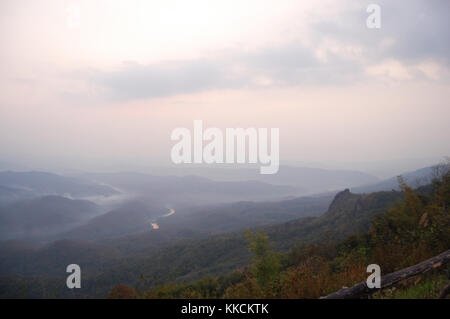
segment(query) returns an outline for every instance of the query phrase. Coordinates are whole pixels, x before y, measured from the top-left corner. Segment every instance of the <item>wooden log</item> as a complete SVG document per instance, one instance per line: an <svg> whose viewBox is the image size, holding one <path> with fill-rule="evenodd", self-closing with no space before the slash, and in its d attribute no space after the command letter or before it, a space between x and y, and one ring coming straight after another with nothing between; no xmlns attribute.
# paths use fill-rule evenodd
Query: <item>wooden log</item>
<svg viewBox="0 0 450 319"><path fill-rule="evenodd" d="M448 294L449 296L450 292L450 283L446 285L443 289L438 297L438 299L445 299Z"/></svg>
<svg viewBox="0 0 450 319"><path fill-rule="evenodd" d="M365 297L381 289L389 287L396 284L401 281L420 275L432 270L442 267L450 262L450 249L440 254L427 260L415 265L381 277L381 288L379 289L374 288L372 289L368 288L365 281L357 284L349 288L344 288L320 299L352 299Z"/></svg>

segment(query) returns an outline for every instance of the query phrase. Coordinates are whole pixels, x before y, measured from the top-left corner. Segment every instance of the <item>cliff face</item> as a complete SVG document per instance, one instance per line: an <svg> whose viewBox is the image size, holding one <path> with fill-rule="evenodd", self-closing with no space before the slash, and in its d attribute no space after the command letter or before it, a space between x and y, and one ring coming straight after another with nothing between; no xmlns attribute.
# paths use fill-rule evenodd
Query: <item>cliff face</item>
<svg viewBox="0 0 450 319"><path fill-rule="evenodd" d="M403 195L399 192L394 191L386 192L380 192L368 194L355 194L346 189L336 195L325 213L319 217L312 217L302 218L287 222L282 224L264 227L262 228L265 232L276 244L279 249L288 249L294 245L300 243L306 244L317 242L323 240L334 242L344 239L352 234L368 231L374 216L383 212L392 205L396 203Z"/></svg>
<svg viewBox="0 0 450 319"><path fill-rule="evenodd" d="M327 223L330 230L333 229L340 235L358 232L367 231L374 216L375 215L381 213L397 202L403 195L399 192L394 191L384 192L379 192L368 194L355 194L346 189L336 195L329 207L328 211L320 218Z"/></svg>
<svg viewBox="0 0 450 319"><path fill-rule="evenodd" d="M349 191L349 189L347 189L338 193L333 200L324 216L328 216L329 218L335 216L344 215L354 211L357 207L361 207L361 201L364 195L358 194L354 194Z"/></svg>

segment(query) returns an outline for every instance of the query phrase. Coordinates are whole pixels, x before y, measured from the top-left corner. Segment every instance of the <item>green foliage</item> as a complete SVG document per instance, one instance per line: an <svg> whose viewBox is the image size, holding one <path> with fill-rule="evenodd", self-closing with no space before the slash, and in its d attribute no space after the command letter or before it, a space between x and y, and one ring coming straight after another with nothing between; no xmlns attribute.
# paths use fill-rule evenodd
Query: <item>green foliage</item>
<svg viewBox="0 0 450 319"><path fill-rule="evenodd" d="M237 282L227 282L228 286L222 294L215 290L217 297L230 298L317 298L337 290L344 286L349 286L366 279L366 266L375 262L381 266L383 273L389 273L420 262L450 248L450 213L449 209L450 191L450 172L446 171L433 181L432 186L413 190L399 177L403 200L386 209L380 214L374 214L380 202L374 201L374 194L359 197L346 191L338 195L326 215L328 224L322 224L320 218L305 222L309 231L334 225L343 230L342 221L352 215L347 212L364 211L365 216L372 216L373 221L365 232L351 235L337 244L324 239L313 244L303 243L292 248L289 253L281 254L271 249L275 246L269 242L267 232L247 232L246 237L249 243L248 249L253 255L251 264L242 273ZM432 276L420 281L407 282L386 292L377 293L376 298L434 298L447 279L440 275ZM201 288L194 288L195 284L189 287L206 295ZM285 233L289 233L289 224L285 224Z"/></svg>
<svg viewBox="0 0 450 319"><path fill-rule="evenodd" d="M374 297L376 299L431 299L436 298L448 282L447 276L440 274L431 276L427 276L424 278L419 277L413 281L402 287L394 287L375 294Z"/></svg>
<svg viewBox="0 0 450 319"><path fill-rule="evenodd" d="M249 249L254 255L252 264L250 265L251 272L260 288L265 291L266 290L275 283L278 278L281 266L280 261L281 255L271 250L271 243L269 243L267 236L259 232L255 233L247 232L246 235L247 240L250 242Z"/></svg>
<svg viewBox="0 0 450 319"><path fill-rule="evenodd" d="M81 250L66 241L39 251L26 247L11 249L0 246L0 271L14 269L13 264L21 264L21 274L35 277L0 278L0 296L29 297L82 297L77 295L69 296L58 271L67 261L59 256L70 259L74 253L89 267L83 268L84 296L105 297L117 285L123 284L132 289L137 298L316 298L366 279L366 265L375 263L380 265L384 274L415 264L450 248L450 173L442 169L430 185L414 190L400 179L401 192L380 192L368 194L355 194L345 191L338 194L325 214L319 217L307 217L276 225L270 225L253 229L245 235L242 231L194 239L187 239L157 250L120 258L115 250L107 250L102 246L88 244ZM133 296L130 289L116 289L116 296ZM52 278L40 277L38 271L50 273Z"/></svg>

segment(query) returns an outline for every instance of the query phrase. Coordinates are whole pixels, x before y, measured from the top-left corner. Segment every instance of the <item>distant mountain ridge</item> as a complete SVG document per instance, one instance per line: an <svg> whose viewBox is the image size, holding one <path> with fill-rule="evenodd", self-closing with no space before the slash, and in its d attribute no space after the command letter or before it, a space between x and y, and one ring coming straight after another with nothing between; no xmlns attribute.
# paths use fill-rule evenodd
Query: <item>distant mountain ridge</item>
<svg viewBox="0 0 450 319"><path fill-rule="evenodd" d="M53 195L70 196L76 198L94 196L110 196L118 193L117 191L108 186L92 183L88 181L59 175L51 173L34 171L28 172L22 172L4 171L0 173L0 185L11 190L19 190L36 196L49 195Z"/></svg>
<svg viewBox="0 0 450 319"><path fill-rule="evenodd" d="M89 270L84 272L87 279L91 283L89 292L85 291L84 295L105 296L117 281L130 286L137 285L144 278L150 278L153 285L171 281L190 281L209 275L223 274L248 264L250 257L247 248L248 244L241 230L203 238L187 237L168 246L144 254L146 248L141 246L141 250L131 255L120 251L135 243L136 238L118 237L110 242L106 241L101 244L81 242L70 240L57 241L42 248L29 250L22 245L0 243L0 251L5 257L0 263L0 275L10 275L15 261L25 258L30 262L18 268L16 274L31 274L38 275L44 271L46 276L59 276L61 265L69 263L74 254L86 251L80 256ZM354 194L346 189L335 196L327 211L319 217L306 217L279 224L254 228L253 231L259 230L268 235L278 249L286 251L296 245L312 243L325 240L336 242L352 234L367 230L373 217L402 198L402 194L394 191L368 194ZM149 246L153 246L151 231L145 238ZM61 254L61 249L74 252ZM145 245L145 240L139 244ZM13 249L12 245L19 248Z"/></svg>
<svg viewBox="0 0 450 319"><path fill-rule="evenodd" d="M414 188L425 185L431 182L433 168L431 165L430 167L426 167L412 171L406 172L400 174L405 181L408 185ZM373 183L357 187L351 187L351 190L356 193L367 193L380 191L399 190L399 188L397 176L375 183Z"/></svg>
<svg viewBox="0 0 450 319"><path fill-rule="evenodd" d="M113 186L130 193L140 196L144 196L161 202L182 201L190 202L213 203L227 201L275 199L288 196L295 195L298 191L295 187L286 185L274 185L259 181L252 180L238 181L217 181L198 176L162 176L131 172L123 172L121 173L98 173L82 174L83 178Z"/></svg>
<svg viewBox="0 0 450 319"><path fill-rule="evenodd" d="M307 167L301 167L281 165L277 174L269 175L262 175L257 168L225 168L203 167L188 167L184 166L181 168L160 168L160 174L180 176L194 175L208 178L217 181L236 181L251 180L263 182L275 185L287 185L296 187L301 194L311 194L342 189L355 186L370 184L379 181L377 177L360 171L352 170L336 170Z"/></svg>

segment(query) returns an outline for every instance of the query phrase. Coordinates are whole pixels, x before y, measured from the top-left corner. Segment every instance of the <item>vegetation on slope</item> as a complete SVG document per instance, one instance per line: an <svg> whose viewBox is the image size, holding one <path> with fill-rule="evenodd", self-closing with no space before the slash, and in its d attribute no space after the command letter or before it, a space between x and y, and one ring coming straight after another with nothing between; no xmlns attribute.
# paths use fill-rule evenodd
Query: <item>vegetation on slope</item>
<svg viewBox="0 0 450 319"><path fill-rule="evenodd" d="M116 298L138 297L155 298L317 298L335 291L344 286L350 286L367 278L366 266L374 263L380 265L383 273L389 273L418 263L450 248L450 173L447 169L426 188L414 190L406 185L400 177L399 181L404 197L402 201L386 210L383 214L376 215L368 231L351 236L337 244L327 241L295 248L287 254L279 254L270 249L268 237L261 233L246 235L250 243L249 249L253 254L253 261L249 266L221 277L206 277L194 282L184 284L176 283L153 287L144 292L133 290L133 294L119 294L113 289L109 297ZM383 291L377 294L377 298L435 297L437 292L449 278L447 274L441 272L417 278L413 283L403 283L403 286L387 292ZM339 200L338 196L334 203Z"/></svg>

